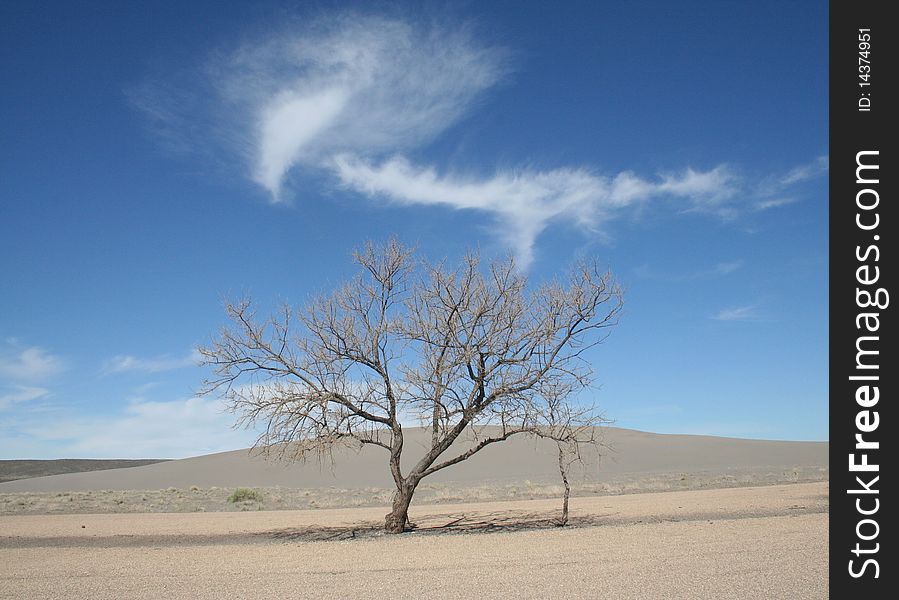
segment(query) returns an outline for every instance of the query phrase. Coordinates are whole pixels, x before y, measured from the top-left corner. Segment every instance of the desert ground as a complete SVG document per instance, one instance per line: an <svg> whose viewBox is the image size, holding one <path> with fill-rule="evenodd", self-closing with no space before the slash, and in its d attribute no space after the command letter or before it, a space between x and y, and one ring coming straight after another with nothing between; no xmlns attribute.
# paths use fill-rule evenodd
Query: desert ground
<svg viewBox="0 0 899 600"><path fill-rule="evenodd" d="M383 596L403 598L827 598L827 443L754 441L700 436L670 436L609 429L607 454L575 477L569 527L556 527L560 491L550 449L527 441L506 445L423 487L409 512L416 529L395 537L380 531L390 494L379 454L339 452L325 469L313 464L283 466L240 451L128 468L22 479L0 484L0 598L350 598ZM227 497L240 485L256 489L257 499L229 503Z"/></svg>

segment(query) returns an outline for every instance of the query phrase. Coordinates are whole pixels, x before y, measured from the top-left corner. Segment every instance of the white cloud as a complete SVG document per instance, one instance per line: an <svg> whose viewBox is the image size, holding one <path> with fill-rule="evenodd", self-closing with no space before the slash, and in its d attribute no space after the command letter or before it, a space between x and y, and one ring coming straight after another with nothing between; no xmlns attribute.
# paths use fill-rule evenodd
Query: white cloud
<svg viewBox="0 0 899 600"><path fill-rule="evenodd" d="M228 115L222 126L233 131L230 137L251 147L237 150L248 159L251 178L269 192L275 202L283 199L284 180L293 167L319 168L320 162L337 153L349 152L367 155L413 148L429 141L464 115L480 93L496 84L507 70L506 51L477 43L466 29L432 25L427 27L403 21L348 13L325 21L317 21L244 44L208 66L207 71L221 103L216 112ZM147 102L146 95L138 101L158 117L158 102Z"/></svg>
<svg viewBox="0 0 899 600"><path fill-rule="evenodd" d="M821 156L808 164L799 166L792 169L780 179L780 183L785 186L793 185L802 182L815 178L824 174L828 171L829 165L829 156Z"/></svg>
<svg viewBox="0 0 899 600"><path fill-rule="evenodd" d="M715 320L724 321L755 321L760 319L757 305L746 305L742 306L722 309L711 318Z"/></svg>
<svg viewBox="0 0 899 600"><path fill-rule="evenodd" d="M301 158L303 147L308 146L310 142L338 117L346 104L347 95L343 90L335 89L298 97L293 93L289 93L276 100L262 111L258 135L258 153L254 175L255 180L272 193L273 198L277 199L280 195L282 180L291 166Z"/></svg>
<svg viewBox="0 0 899 600"><path fill-rule="evenodd" d="M46 457L115 458L179 458L248 447L256 439L251 432L231 429L235 417L225 412L220 399L194 398L165 402L135 401L127 405L120 414L105 416L84 416L42 415L39 422L21 423L4 433L11 438L16 438L16 443L34 449L28 454L36 456L35 451ZM5 456L20 455L21 450L0 444L0 451Z"/></svg>
<svg viewBox="0 0 899 600"><path fill-rule="evenodd" d="M554 221L564 221L595 231L620 211L659 196L679 199L675 209L733 219L751 210L765 210L789 203L784 190L826 171L826 157L760 181L746 181L725 163L706 170L691 167L650 177L627 170L610 177L597 175L593 168L567 167L545 170L501 169L489 177L449 173L428 165L413 165L405 156L426 145L471 111L476 102L510 72L507 50L481 43L464 27L367 16L348 12L255 37L209 60L202 72L183 77L192 93L160 92L160 84L149 84L131 91L132 100L158 125L180 135L195 135L195 146L228 148L242 163L248 177L266 191L274 203L284 201L299 187L290 184L330 173L348 190L402 204L433 205L486 212L496 235L514 250L523 266L533 260L535 240Z"/></svg>
<svg viewBox="0 0 899 600"><path fill-rule="evenodd" d="M13 343L7 340L7 348L0 351L0 377L8 378L17 381L37 381L57 374L65 370L66 366L64 361L59 357L51 354L42 348L35 346L20 349Z"/></svg>
<svg viewBox="0 0 899 600"><path fill-rule="evenodd" d="M743 267L744 261L742 260L734 260L736 261L722 262L717 264L714 268L713 273L717 275L725 275L730 274L738 270Z"/></svg>
<svg viewBox="0 0 899 600"><path fill-rule="evenodd" d="M733 215L732 207L726 206L726 202L739 192L735 176L727 166L720 165L709 171L697 171L688 167L684 173L677 175L667 175L657 187L658 191L690 199L691 210L702 212L710 212L729 217Z"/></svg>
<svg viewBox="0 0 899 600"><path fill-rule="evenodd" d="M778 197L757 201L755 205L756 210L767 210L773 208L777 208L791 204L797 201L799 199L792 197Z"/></svg>
<svg viewBox="0 0 899 600"><path fill-rule="evenodd" d="M660 271L652 268L649 264L642 264L635 268L634 272L636 276L640 278L674 282L691 282L696 280L709 279L730 275L743 267L744 263L743 259L738 259L730 261L720 262L709 268L678 273L669 268Z"/></svg>
<svg viewBox="0 0 899 600"><path fill-rule="evenodd" d="M146 358L137 357L132 355L118 355L105 360L101 368L101 374L112 374L130 372L155 373L183 368L198 365L201 359L199 352L195 349L186 355L178 357L168 355Z"/></svg>
<svg viewBox="0 0 899 600"><path fill-rule="evenodd" d="M39 387L16 385L4 388L0 388L0 410L3 410L15 404L29 402L43 397L49 394L49 390Z"/></svg>
<svg viewBox="0 0 899 600"><path fill-rule="evenodd" d="M486 213L496 221L496 233L514 249L522 266L527 266L533 258L533 247L538 235L554 220L567 221L593 230L615 216L617 210L659 196L673 196L687 199L689 209L719 211L724 200L734 195L733 179L723 166L703 173L689 168L679 175L666 175L655 181L644 180L628 171L611 178L596 175L585 169L562 168L546 171L506 171L482 178L457 175L440 175L433 168L412 166L404 157L394 157L378 165L346 154L334 159L334 169L343 186L372 197L382 197L401 204L439 205L462 210L474 210Z"/></svg>
<svg viewBox="0 0 899 600"><path fill-rule="evenodd" d="M759 199L754 203L754 208L761 211L788 205L798 201L798 198L787 193L789 189L797 185L819 177L827 173L829 168L829 156L822 156L809 163L797 166L782 174L763 178L756 187L755 196Z"/></svg>

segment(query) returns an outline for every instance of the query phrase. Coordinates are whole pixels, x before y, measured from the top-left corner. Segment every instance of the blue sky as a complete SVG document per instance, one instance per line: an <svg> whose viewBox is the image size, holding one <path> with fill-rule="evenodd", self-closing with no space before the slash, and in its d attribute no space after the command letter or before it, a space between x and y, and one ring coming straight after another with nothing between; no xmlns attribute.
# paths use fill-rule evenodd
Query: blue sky
<svg viewBox="0 0 899 600"><path fill-rule="evenodd" d="M4 3L0 11L0 263L0 458L185 456L246 446L253 436L231 428L216 399L194 397L204 375L193 351L225 323L221 300L249 293L266 307L283 300L301 304L350 275L349 253L362 241L396 235L428 256L457 258L474 245L490 257L513 252L535 281L559 274L579 256L595 255L612 268L627 291L625 316L609 340L590 355L597 374L596 400L619 426L655 431L780 439L827 440L827 8L824 2L567 2L560 7L520 2L348 5L259 2L222 8L219 3Z"/></svg>

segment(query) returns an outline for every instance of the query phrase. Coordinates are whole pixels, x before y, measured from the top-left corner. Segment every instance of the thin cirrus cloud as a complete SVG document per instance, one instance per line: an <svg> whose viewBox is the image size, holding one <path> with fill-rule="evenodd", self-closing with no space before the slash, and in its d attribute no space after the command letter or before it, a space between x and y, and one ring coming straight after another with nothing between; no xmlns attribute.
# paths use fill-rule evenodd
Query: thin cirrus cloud
<svg viewBox="0 0 899 600"><path fill-rule="evenodd" d="M283 201L285 179L294 167L320 169L327 158L338 153L373 154L411 149L428 142L463 116L483 92L498 83L508 71L507 51L477 43L466 28L424 27L397 20L347 14L244 45L208 66L224 112L238 119L223 126L240 132L236 139L251 141L241 152L248 161L250 177L271 194L273 202Z"/></svg>
<svg viewBox="0 0 899 600"><path fill-rule="evenodd" d="M57 374L65 370L66 366L65 361L60 357L52 354L43 348L36 346L21 348L13 341L7 341L5 349L0 349L0 377L17 381L39 381Z"/></svg>
<svg viewBox="0 0 899 600"><path fill-rule="evenodd" d="M233 421L219 400L192 397L173 401L152 401L136 399L128 403L120 413L111 415L72 416L65 413L54 415L54 427L46 427L46 416L20 415L14 429L26 434L26 440L5 440L0 435L0 454L10 456L56 458L62 456L76 456L88 458L181 458L246 447L252 444L253 433L231 428Z"/></svg>
<svg viewBox="0 0 899 600"><path fill-rule="evenodd" d="M4 410L16 404L28 402L42 398L49 395L49 390L39 387L20 385L14 385L4 388L0 388L0 410Z"/></svg>
<svg viewBox="0 0 899 600"><path fill-rule="evenodd" d="M765 177L756 187L754 195L756 199L753 206L755 210L762 211L792 204L800 199L794 195L790 195L790 189L805 182L815 179L827 173L829 166L829 157L825 155L817 158L809 163L797 166L780 175Z"/></svg>
<svg viewBox="0 0 899 600"><path fill-rule="evenodd" d="M798 202L798 198L794 197L776 197L767 199L760 200L755 203L756 210L762 211L774 208L777 208Z"/></svg>
<svg viewBox="0 0 899 600"><path fill-rule="evenodd" d="M728 275L742 268L744 261L742 260L733 260L735 261L722 262L715 265L711 272L714 275Z"/></svg>
<svg viewBox="0 0 899 600"><path fill-rule="evenodd" d="M153 357L139 357L131 355L117 355L104 361L101 367L101 373L106 375L133 372L142 373L155 373L173 370L198 365L202 358L197 350L193 350L187 354L182 356L165 355Z"/></svg>
<svg viewBox="0 0 899 600"><path fill-rule="evenodd" d="M723 210L725 201L736 193L733 176L724 166L705 172L688 169L682 173L665 175L654 181L641 178L630 172L623 172L614 177L601 176L583 168L562 168L546 171L505 171L483 178L439 174L432 167L416 167L401 155L376 165L346 154L334 158L334 169L343 186L371 197L382 197L400 204L438 205L465 210L477 210L495 217L499 234L516 253L521 265L526 267L533 259L534 245L539 234L554 220L564 220L592 230L613 217L618 210L658 197L687 198L689 210L716 212Z"/></svg>
<svg viewBox="0 0 899 600"><path fill-rule="evenodd" d="M471 112L478 102L511 74L510 51L478 41L470 28L420 24L402 20L346 13L255 39L219 55L203 69L209 94L194 93L191 103L154 85L134 89L131 98L155 122L172 131L208 130L205 140L222 140L242 162L248 178L265 190L273 203L287 202L303 175L325 175L325 181L368 198L377 198L401 205L428 205L485 213L493 224L492 232L517 254L522 267L533 261L536 238L553 222L566 222L593 231L628 208L655 199L671 199L677 212L704 213L731 220L749 210L765 210L794 201L785 191L826 169L826 158L757 183L747 182L725 163L705 170L688 167L646 178L629 171L604 176L591 167L571 166L545 170L523 169L498 170L488 176L449 172L434 165L416 164L407 157L411 151L424 147ZM179 115L179 106L194 107Z"/></svg>
<svg viewBox="0 0 899 600"><path fill-rule="evenodd" d="M710 267L698 270L687 272L675 272L670 269L658 270L651 267L647 264L640 265L633 271L637 276L644 279L650 279L662 281L677 282L692 281L722 277L729 275L741 269L745 263L741 258L736 260L720 262Z"/></svg>
<svg viewBox="0 0 899 600"><path fill-rule="evenodd" d="M829 157L825 155L819 157L810 163L793 168L778 180L781 186L788 186L803 182L820 176L827 172L829 167Z"/></svg>
<svg viewBox="0 0 899 600"><path fill-rule="evenodd" d="M761 319L757 305L745 305L743 306L725 308L720 310L710 318L719 321L756 321Z"/></svg>

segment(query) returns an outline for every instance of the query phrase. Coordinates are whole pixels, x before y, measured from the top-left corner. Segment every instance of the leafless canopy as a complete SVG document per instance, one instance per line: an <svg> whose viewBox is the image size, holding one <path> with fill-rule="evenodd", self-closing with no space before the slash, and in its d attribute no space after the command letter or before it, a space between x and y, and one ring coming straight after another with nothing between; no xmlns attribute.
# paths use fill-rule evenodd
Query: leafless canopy
<svg viewBox="0 0 899 600"><path fill-rule="evenodd" d="M601 271L595 262L580 262L564 283L555 281L531 289L511 258L482 266L477 254L469 254L458 268L415 261L412 250L393 240L382 246L369 243L353 256L361 274L330 295L318 298L300 312L284 305L276 316L259 320L249 299L226 306L232 324L199 352L215 371L203 389L208 393L221 390L242 424L260 427L259 447L291 459L326 454L338 443L368 444L384 448L397 491L386 525L388 531L402 531L406 524L406 512L417 484L426 476L467 459L489 445L522 433L546 437L575 450L591 440L598 418L592 408L571 403L574 394L590 384L591 370L582 352L603 340L622 309L621 291L608 272ZM431 446L409 472L402 471L403 423L417 418L431 429ZM466 429L478 436L476 443L454 451L454 443Z"/></svg>

